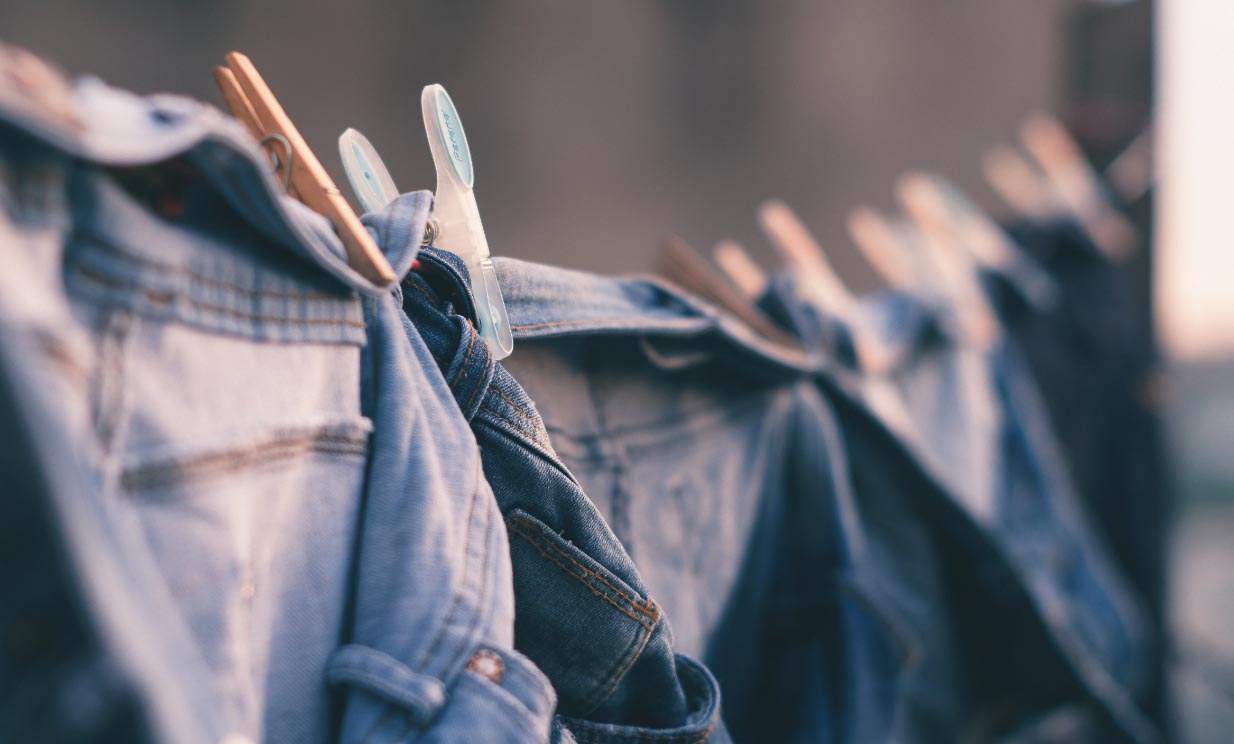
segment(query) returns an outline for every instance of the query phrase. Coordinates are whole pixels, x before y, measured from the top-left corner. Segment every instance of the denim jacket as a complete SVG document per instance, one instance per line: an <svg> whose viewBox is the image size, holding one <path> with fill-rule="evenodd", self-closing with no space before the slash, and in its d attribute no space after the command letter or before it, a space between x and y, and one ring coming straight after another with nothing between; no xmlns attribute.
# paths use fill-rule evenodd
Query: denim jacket
<svg viewBox="0 0 1234 744"><path fill-rule="evenodd" d="M688 657L702 658L718 677L726 698L720 714L736 741L870 741L884 739L899 671L911 646L863 572L861 528L854 523L842 449L828 409L805 375L818 361L797 350L775 347L704 303L656 281L614 279L506 259L495 261L517 343L513 356L495 364L472 327L474 308L462 268L450 254L426 248L420 255L421 270L404 284L404 307L434 352L477 436L488 473L510 529L516 594L516 647L536 661L557 687L561 723L582 741L726 741L711 674Z"/></svg>
<svg viewBox="0 0 1234 744"><path fill-rule="evenodd" d="M978 576L965 576L963 563L952 582L977 582L955 596L1003 597L998 603L954 604L961 627L979 626L982 618L1005 617L1002 634L987 629L972 637L972 648L985 636L990 660L974 659L966 686L1018 701L1024 711L993 727L1007 732L1050 705L1091 698L1115 725L1135 741L1154 741L1158 734L1134 700L1144 680L1147 651L1153 644L1136 596L1112 563L1100 536L1087 521L1057 450L1033 383L1014 344L1001 334L988 350L973 349L958 337L950 305L925 293L893 292L872 298L853 318L838 318L804 300L792 277L780 276L764 303L771 313L815 345L852 350L858 332L879 345L889 363L883 369L863 369L851 352L819 379L836 397L848 399L886 430L932 484L921 492L938 496L929 507L950 544L943 549L981 557L986 566ZM1018 678L982 682L996 657L1017 669ZM963 451L986 452L987 463L964 459ZM994 472L973 469L993 462Z"/></svg>
<svg viewBox="0 0 1234 744"><path fill-rule="evenodd" d="M106 662L93 677L114 685L83 687L92 677L65 675L43 697L68 696L89 714L103 717L109 700L158 741L546 741L556 700L543 674L513 650L513 599L506 536L469 430L424 344L406 322L388 286L373 285L350 267L328 221L284 195L263 154L241 126L208 106L170 95L141 98L83 79L54 106L21 85L25 77L0 77L0 306L7 379L42 412L29 440L45 448L51 437L64 449L62 485L43 501L69 565L55 577L81 605ZM424 193L401 204L381 238L397 271L407 271L416 250L398 231L422 232L430 200ZM8 633L22 617L0 613Z"/></svg>
<svg viewBox="0 0 1234 744"><path fill-rule="evenodd" d="M420 253L420 269L403 283L402 298L407 317L427 342L462 414L470 421L509 533L515 595L515 645L552 679L559 701L558 736L593 742L636 742L646 737L667 738L684 743L728 740L718 717L719 693L712 675L696 661L675 653L673 634L663 607L650 595L633 563L570 471L560 463L534 405L513 378L494 359L468 319L474 311L463 264L453 254L429 248ZM385 223L388 212L363 218L374 229Z"/></svg>

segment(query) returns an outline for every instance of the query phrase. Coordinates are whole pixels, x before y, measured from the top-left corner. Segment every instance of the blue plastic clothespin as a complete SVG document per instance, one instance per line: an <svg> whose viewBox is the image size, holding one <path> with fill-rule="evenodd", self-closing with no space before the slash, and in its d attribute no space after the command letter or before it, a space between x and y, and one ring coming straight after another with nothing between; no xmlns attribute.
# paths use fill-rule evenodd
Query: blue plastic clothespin
<svg viewBox="0 0 1234 744"><path fill-rule="evenodd" d="M468 270L476 305L480 336L485 339L494 358L499 360L508 356L513 350L512 332L474 194L474 168L461 122L449 95L440 84L425 86L422 96L422 107L425 127L437 172L437 183L432 221L436 232L435 245L454 253L464 260ZM349 128L339 138L340 152L351 186L367 212L383 208L398 196L397 188L376 151L364 136Z"/></svg>
<svg viewBox="0 0 1234 744"><path fill-rule="evenodd" d="M342 133L339 138L340 155L349 181L365 212L379 211L395 200L399 196L399 192L392 178L380 157L368 139L355 129L349 128Z"/></svg>

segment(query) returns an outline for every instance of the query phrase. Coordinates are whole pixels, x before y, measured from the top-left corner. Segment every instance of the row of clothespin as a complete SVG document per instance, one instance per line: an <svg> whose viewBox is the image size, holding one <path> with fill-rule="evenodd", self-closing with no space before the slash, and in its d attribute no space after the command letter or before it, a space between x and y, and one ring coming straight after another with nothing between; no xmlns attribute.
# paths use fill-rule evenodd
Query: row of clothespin
<svg viewBox="0 0 1234 744"><path fill-rule="evenodd" d="M349 266L378 286L390 285L398 279L392 267L248 57L234 51L226 56L226 65L214 69L214 78L232 115L242 123L263 147L269 147L274 165L280 170L287 193L330 220L345 250ZM435 84L424 87L421 98L424 124L437 172L433 214L425 240L455 253L466 262L476 299L479 330L498 360L512 352L513 341L506 311L474 195L474 168L464 131L454 104L442 86ZM366 137L350 128L339 137L339 149L351 185L366 211L378 211L399 197L399 193L390 174Z"/></svg>
<svg viewBox="0 0 1234 744"><path fill-rule="evenodd" d="M952 297L964 337L982 347L998 332L995 314L977 281L978 269L1007 270L1017 261L1018 246L965 195L940 175L910 172L897 181L896 193L905 215L891 218L868 206L851 211L846 227L854 244L889 286L906 289L929 281ZM1036 113L1021 128L1021 143L1031 159L1012 147L998 146L987 153L981 165L988 182L1013 211L1025 219L1046 221L1067 215L1083 227L1098 247L1113 261L1125 260L1135 247L1136 231L1113 206L1103 183L1063 125L1051 117ZM233 51L213 73L229 110L270 153L290 195L331 220L354 270L380 286L395 282L395 272L247 56ZM513 351L511 330L473 191L475 175L467 140L452 100L441 85L429 85L421 92L423 119L437 171L434 211L425 241L458 254L467 264L476 300L480 333L499 360ZM752 299L764 293L768 276L737 242L723 240L712 252L718 269L678 238L661 253L660 273L728 310L770 340L793 346L792 339L754 307ZM840 318L853 318L857 301L801 219L783 201L771 200L758 207L758 221L765 235L814 302ZM351 185L365 210L378 211L400 196L393 180L370 141L352 128L339 137L340 153ZM1128 199L1150 185L1147 132L1109 169L1109 182Z"/></svg>
<svg viewBox="0 0 1234 744"><path fill-rule="evenodd" d="M961 330L968 341L984 348L998 332L995 314L978 280L980 270L1011 271L1020 259L1020 249L1003 230L954 184L935 174L911 172L898 179L894 190L904 214L892 217L865 205L851 210L846 227L853 244L888 286L906 289L928 283L943 290L953 301ZM1149 129L1101 177L1090 164L1077 143L1058 120L1045 114L1033 114L1020 128L1022 150L997 145L984 156L981 167L990 186L1019 218L1043 222L1067 219L1075 221L1109 260L1120 263L1132 255L1138 235L1114 205L1106 183L1130 202L1152 185ZM752 301L765 292L769 277L737 241L723 240L711 252L716 267L677 237L662 247L659 273L728 310L770 340L786 344L788 337L757 310ZM798 286L815 304L839 318L854 319L856 299L802 220L781 200L769 200L757 209L758 224L785 266L798 278ZM858 356L877 354L876 347L857 345ZM860 360L875 368L877 359Z"/></svg>

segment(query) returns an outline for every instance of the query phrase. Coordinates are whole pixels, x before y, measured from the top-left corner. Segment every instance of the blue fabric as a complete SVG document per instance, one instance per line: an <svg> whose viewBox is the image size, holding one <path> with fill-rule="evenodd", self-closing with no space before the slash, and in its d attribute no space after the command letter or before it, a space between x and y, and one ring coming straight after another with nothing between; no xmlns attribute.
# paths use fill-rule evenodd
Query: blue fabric
<svg viewBox="0 0 1234 744"><path fill-rule="evenodd" d="M864 369L851 362L833 365L821 379L837 400L847 399L885 430L919 467L923 481L919 488L948 542L940 548L968 556L970 573L978 555L987 567L981 572L1013 585L989 596L1009 598L1001 607L965 607L964 596L979 596L996 582L964 575L963 563L950 581L969 589L952 593L931 582L915 583L918 592L955 605L949 612L1007 617L999 631L964 637L973 656L964 675L945 674L961 699L966 688L995 699L976 704L981 708L998 705L1002 696L1031 711L1065 702L1069 689L1098 701L1110 719L1134 740L1152 741L1157 734L1135 702L1152 641L1136 596L1111 562L1098 532L1088 524L1059 456L1031 378L1014 345L1002 336L988 349L973 348L960 338L952 310L942 298L899 292L876 297L851 318L839 318L811 305L790 276L781 276L763 304L801 337L821 345L834 338L852 345L856 336L875 343L893 363L881 369ZM1018 657L1019 683L1004 679L991 686L981 664L1008 654L1004 651L982 660L979 639L986 636L989 649L1016 644L1042 652ZM864 509L871 531L878 529L877 506ZM981 621L959 616L956 627L973 627ZM962 730L954 719L941 730ZM869 489L861 489L858 502L868 500ZM915 311L904 310L904 303L919 305ZM890 317L907 322L881 322Z"/></svg>
<svg viewBox="0 0 1234 744"><path fill-rule="evenodd" d="M1145 603L1151 621L1160 634L1166 633L1166 550L1171 501L1160 406L1161 363L1143 303L1136 301L1123 267L1109 261L1076 224L1065 222L1049 224L1021 223L1008 228L1027 256L1033 257L1060 290L1054 304L1035 303L1017 276L1000 272L987 275L987 287L1004 323L1033 373L1077 491L1108 541L1115 559ZM1155 653L1152 688L1145 694L1150 708L1159 720L1164 718L1163 702L1166 638L1161 637Z"/></svg>
<svg viewBox="0 0 1234 744"><path fill-rule="evenodd" d="M401 310L398 289L390 295L365 301L369 341L363 357L364 411L375 422L355 565L355 593L347 644L332 656L328 680L346 694L340 741L547 742L556 700L549 682L526 657L514 651L514 599L507 531L483 471L476 442L426 344ZM401 206L412 205L420 223L409 249L416 249L432 197L423 192L405 197Z"/></svg>
<svg viewBox="0 0 1234 744"><path fill-rule="evenodd" d="M0 322L20 401L33 407L20 419L43 460L29 466L49 479L39 502L63 558L42 568L62 593L56 601L82 608L56 669L0 705L0 718L32 726L28 711L39 700L63 715L30 730L34 739L114 721L114 730L164 741L546 741L556 700L546 678L513 649L513 596L506 536L470 432L433 360L387 286L372 285L347 266L341 245L324 219L282 194L263 155L237 123L198 103L171 97L138 98L87 79L71 95L83 127L63 128L34 114L0 84ZM421 192L400 202L377 237L396 270L410 267L432 198ZM36 604L27 584L5 585L0 632L14 638ZM50 441L56 449L56 472L44 468Z"/></svg>
<svg viewBox="0 0 1234 744"><path fill-rule="evenodd" d="M463 264L452 254L428 248L420 254L420 270L403 283L403 309L428 344L460 410L470 422L509 533L515 596L515 645L551 679L559 697L560 728L587 742L630 742L670 736L674 741L728 741L718 717L719 693L712 675L694 660L676 654L673 634L664 609L649 593L637 569L572 474L560 462L537 410L521 387L491 355L469 320L475 314ZM374 230L384 223L384 213L363 218Z"/></svg>
<svg viewBox="0 0 1234 744"><path fill-rule="evenodd" d="M516 646L538 662L557 686L564 723L583 741L628 741L671 733L594 725L638 715L648 725L675 725L680 740L722 740L705 671L685 657L703 658L724 690L723 720L736 741L876 741L884 738L894 711L896 685L913 647L862 570L864 547L853 513L843 452L830 411L804 373L819 366L813 356L769 344L714 308L655 280L614 279L506 259L495 261L517 342L514 356L492 364L468 321L474 311L457 259L429 248L404 290L404 306L430 344L480 442L487 472L512 531L516 595ZM603 708L592 709L595 669L610 669L627 633L639 631L626 603L613 604L612 589L583 587L579 570L565 571L553 554L567 553L593 573L672 620L671 644L664 619Z"/></svg>
<svg viewBox="0 0 1234 744"><path fill-rule="evenodd" d="M160 620L174 613L168 597L154 589L160 579L132 526L114 518L101 496L85 443L89 434L81 417L48 413L67 413L65 403L73 398L79 348L54 329L21 322L19 305L37 300L34 291L0 297L0 481L5 484L0 506L0 562L5 566L0 591L0 731L12 741L148 742L216 742L224 732L204 694L205 673L188 638L170 631ZM37 239L17 222L30 215L8 211L0 224L5 229L17 226L26 238ZM7 259L19 245L8 232L0 247ZM0 190L6 197L13 182L5 179ZM6 210L19 205L5 198Z"/></svg>

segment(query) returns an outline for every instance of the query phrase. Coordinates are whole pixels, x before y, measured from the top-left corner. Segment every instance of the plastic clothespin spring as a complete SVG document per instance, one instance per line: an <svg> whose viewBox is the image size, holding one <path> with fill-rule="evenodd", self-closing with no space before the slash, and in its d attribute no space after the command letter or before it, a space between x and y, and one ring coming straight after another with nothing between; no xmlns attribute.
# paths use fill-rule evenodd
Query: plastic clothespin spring
<svg viewBox="0 0 1234 744"><path fill-rule="evenodd" d="M425 86L422 95L422 108L425 127L437 172L437 187L435 196L434 215L438 233L436 245L461 257L467 266L476 302L480 335L487 343L495 359L503 359L511 353L513 348L512 332L474 194L474 168L463 127L450 97L440 84Z"/></svg>
<svg viewBox="0 0 1234 744"><path fill-rule="evenodd" d="M466 264L476 301L479 330L495 359L504 359L513 349L512 330L474 195L474 171L464 131L450 97L441 85L430 85L423 90L422 101L424 122L437 173L437 185L433 213L424 239L461 257ZM398 197L399 192L382 160L367 138L354 129L347 129L339 138L340 155L351 186L366 211L379 211Z"/></svg>

